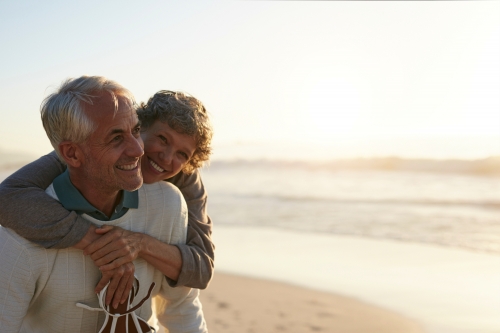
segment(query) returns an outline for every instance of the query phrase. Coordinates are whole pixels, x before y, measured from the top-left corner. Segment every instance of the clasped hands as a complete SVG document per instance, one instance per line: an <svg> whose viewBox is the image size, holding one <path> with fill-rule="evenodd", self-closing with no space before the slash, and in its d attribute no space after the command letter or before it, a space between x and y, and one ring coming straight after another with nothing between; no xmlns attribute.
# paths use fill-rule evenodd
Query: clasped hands
<svg viewBox="0 0 500 333"><path fill-rule="evenodd" d="M143 234L130 231L114 226L104 225L99 228L95 229L95 233L101 236L83 249L84 254L90 256L103 275L102 276L94 291L98 293L109 283L105 301L106 305L109 305L113 299L112 306L116 308L120 304L124 303L127 299L134 280L135 267L132 261L138 257L141 250Z"/></svg>

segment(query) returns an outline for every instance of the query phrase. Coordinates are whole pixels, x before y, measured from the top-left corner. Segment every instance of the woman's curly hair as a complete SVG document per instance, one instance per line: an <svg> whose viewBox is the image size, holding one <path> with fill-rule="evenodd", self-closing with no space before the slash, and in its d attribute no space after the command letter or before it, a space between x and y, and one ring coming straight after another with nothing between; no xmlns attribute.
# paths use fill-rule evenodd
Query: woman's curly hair
<svg viewBox="0 0 500 333"><path fill-rule="evenodd" d="M203 104L197 99L185 93L165 90L161 90L149 99L147 103L142 103L138 108L137 112L142 128L146 130L158 120L166 123L177 132L195 137L196 147L195 152L183 169L184 174L190 174L196 169L203 166L204 162L209 160L211 152L211 143L213 131L208 114Z"/></svg>

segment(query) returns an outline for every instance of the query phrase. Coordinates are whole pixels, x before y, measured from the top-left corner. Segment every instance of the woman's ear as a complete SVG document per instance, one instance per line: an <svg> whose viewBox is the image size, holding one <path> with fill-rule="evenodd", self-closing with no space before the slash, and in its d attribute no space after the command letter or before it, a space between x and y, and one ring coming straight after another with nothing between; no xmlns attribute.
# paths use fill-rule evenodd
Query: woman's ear
<svg viewBox="0 0 500 333"><path fill-rule="evenodd" d="M75 168L79 167L82 163L83 153L78 145L73 142L69 141L64 141L59 144L59 151L61 156L65 161L67 165Z"/></svg>

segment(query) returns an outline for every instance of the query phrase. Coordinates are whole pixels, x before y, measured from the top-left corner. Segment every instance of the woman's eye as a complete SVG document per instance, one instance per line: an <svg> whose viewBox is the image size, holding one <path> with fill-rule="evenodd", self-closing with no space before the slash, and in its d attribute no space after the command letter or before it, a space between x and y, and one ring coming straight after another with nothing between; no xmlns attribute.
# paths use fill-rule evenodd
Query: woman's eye
<svg viewBox="0 0 500 333"><path fill-rule="evenodd" d="M159 139L165 143L167 143L167 139L163 136L161 135L157 136L159 137Z"/></svg>
<svg viewBox="0 0 500 333"><path fill-rule="evenodd" d="M187 154L183 152L179 152L179 154L183 159L187 160L188 159L188 155Z"/></svg>

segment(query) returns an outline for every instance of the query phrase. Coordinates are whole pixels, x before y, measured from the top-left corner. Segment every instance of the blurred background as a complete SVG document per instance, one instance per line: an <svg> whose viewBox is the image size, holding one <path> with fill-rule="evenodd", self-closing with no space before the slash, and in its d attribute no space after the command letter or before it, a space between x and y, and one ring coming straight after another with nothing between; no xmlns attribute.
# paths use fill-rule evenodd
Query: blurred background
<svg viewBox="0 0 500 333"><path fill-rule="evenodd" d="M496 1L466 2L388 2L186 1L180 2L150 1L89 1L72 2L0 1L0 87L2 132L0 136L0 180L27 162L52 150L39 119L39 103L65 79L82 75L102 75L117 81L134 92L137 101L145 101L159 89L186 91L204 102L212 117L215 133L211 165L202 171L209 194L209 213L217 226L272 228L316 234L348 235L435 245L500 256L500 3Z"/></svg>
<svg viewBox="0 0 500 333"><path fill-rule="evenodd" d="M215 132L211 167L205 169L207 186L211 195L211 210L219 224L271 225L295 229L420 241L500 253L499 211L500 205L500 27L499 2L283 2L231 1L166 3L162 1L145 1L138 4L108 1L65 2L3 1L0 5L0 93L3 104L0 113L3 130L0 142L0 166L4 169L17 166L52 150L39 120L39 103L65 79L82 75L102 75L118 81L134 93L138 101L145 101L160 89L183 90L202 100L212 116ZM308 215L311 222L301 223Z"/></svg>

